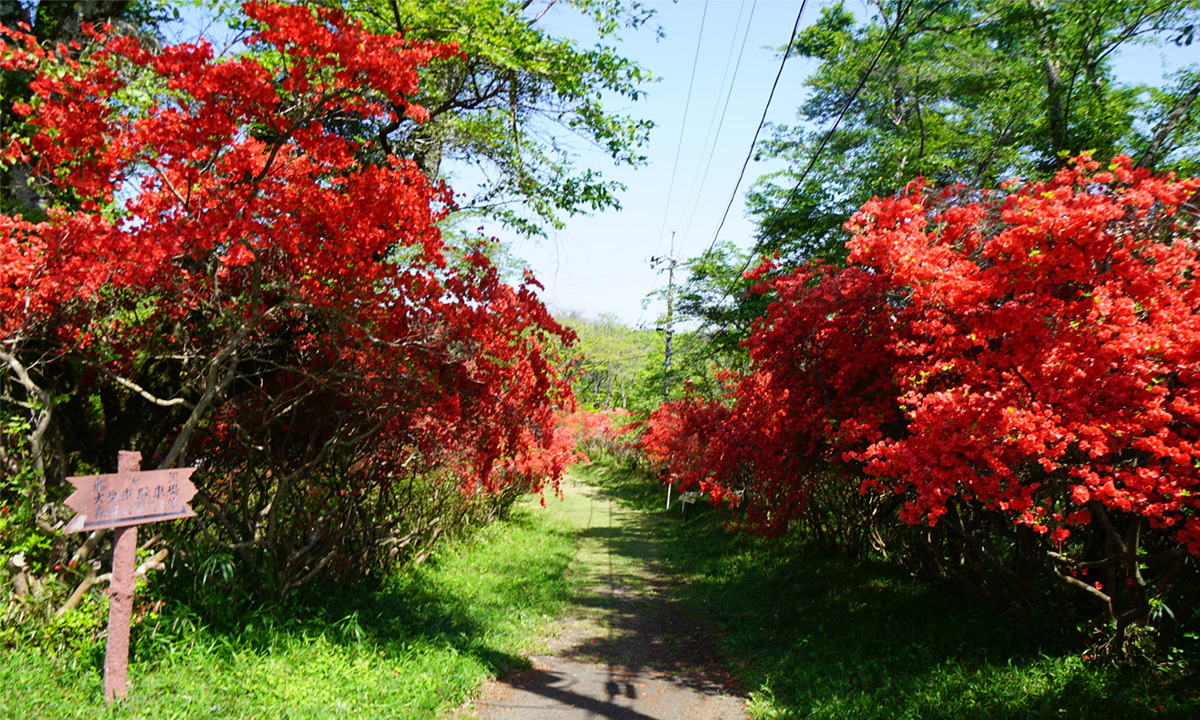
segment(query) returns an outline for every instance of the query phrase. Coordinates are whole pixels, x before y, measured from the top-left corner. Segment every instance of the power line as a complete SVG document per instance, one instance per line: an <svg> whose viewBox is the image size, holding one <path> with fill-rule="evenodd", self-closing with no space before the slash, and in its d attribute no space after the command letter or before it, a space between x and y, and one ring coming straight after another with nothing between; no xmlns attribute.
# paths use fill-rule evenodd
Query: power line
<svg viewBox="0 0 1200 720"><path fill-rule="evenodd" d="M574 293L580 295L593 295L599 292L604 291L627 284L630 279L645 272L647 268L640 266L635 269L627 271L620 275L606 279L581 284L571 287Z"/></svg>
<svg viewBox="0 0 1200 720"><path fill-rule="evenodd" d="M916 0L911 0L908 6L898 6L896 20L867 69L862 75L849 97L843 105L834 124L826 133L821 143L803 172L799 180L789 193L783 205L777 208L760 223L760 227L764 225L785 209L790 203L791 199L800 188L831 138L833 133L849 108L856 99L888 46L894 38L902 22ZM757 241L748 254L745 262L738 273L739 277L745 272L757 254L761 243ZM926 20L947 4L947 0L932 9L925 15ZM709 251L714 247L725 219L724 215L710 246ZM732 288L727 288L721 295L717 302L722 302L730 296ZM793 38L797 30L793 29ZM734 198L730 198L731 207ZM802 2L801 13L804 9ZM739 175L739 184L742 179ZM736 187L733 195L736 196ZM726 207L727 215L729 206ZM799 21L798 14L797 25Z"/></svg>
<svg viewBox="0 0 1200 720"><path fill-rule="evenodd" d="M737 34L741 27L741 19L745 9L745 0L739 3L739 11L731 33L730 44L721 80L718 89L706 134L701 146L700 163L704 163L704 154L709 152L709 158L714 153L710 152L709 142L713 135L713 130L722 107L721 102L722 95L730 98L732 91L732 85L726 94L726 82L729 78L730 69L733 65L734 52L737 47ZM687 214L687 209L692 206L700 179L700 173L693 173L693 181L684 204L681 218ZM742 48L744 51L745 41L744 35ZM738 54L738 65L742 55ZM749 25L746 27L748 36ZM711 150L715 150L715 143Z"/></svg>
<svg viewBox="0 0 1200 720"><path fill-rule="evenodd" d="M682 146L698 62L709 1L705 0L696 46L688 91L686 98L671 178L668 188L667 200L664 206L664 212L656 247L656 254L661 244L662 237L665 233L670 202L675 182Z"/></svg>
<svg viewBox="0 0 1200 720"><path fill-rule="evenodd" d="M715 153L736 82L757 3L756 0L752 4L747 23L730 83L721 112L715 136L699 184L699 190L696 195L696 202L693 206L683 233L683 239L680 244L685 243L698 210L699 203ZM721 85L724 86L724 78ZM728 71L728 62L726 68Z"/></svg>
<svg viewBox="0 0 1200 720"><path fill-rule="evenodd" d="M620 267L605 273L597 274L590 274L587 280L582 283L574 285L574 287L588 287L594 284L601 284L618 277L625 277L645 269L640 260L636 265Z"/></svg>
<svg viewBox="0 0 1200 720"><path fill-rule="evenodd" d="M803 0L795 20L788 43L759 122L734 188L720 221L709 249L711 251L726 220L753 154L756 143L767 116L768 111L794 42L807 1Z"/></svg>
<svg viewBox="0 0 1200 720"><path fill-rule="evenodd" d="M759 227L764 226L777 215L781 213L790 205L792 197L800 189L831 139L847 111L856 100L888 46L892 41L915 0L911 0L907 6L898 6L896 20L865 72L861 75L858 82L847 99L843 104L834 123L825 134L797 182L785 198L784 203L764 218ZM744 273L758 252L761 242L756 240L739 274ZM927 19L948 3L944 2L928 12ZM717 242L714 235L713 246Z"/></svg>

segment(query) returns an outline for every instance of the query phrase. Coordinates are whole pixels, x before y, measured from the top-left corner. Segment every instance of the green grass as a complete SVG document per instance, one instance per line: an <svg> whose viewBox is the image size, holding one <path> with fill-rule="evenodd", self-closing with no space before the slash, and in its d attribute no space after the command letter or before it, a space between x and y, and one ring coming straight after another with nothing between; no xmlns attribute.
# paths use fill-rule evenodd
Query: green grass
<svg viewBox="0 0 1200 720"><path fill-rule="evenodd" d="M992 719L997 718L1200 719L1200 678L1179 664L1168 670L1122 669L1086 659L1084 650L1047 630L1029 629L1001 615L955 585L918 583L889 563L825 555L796 541L769 542L724 532L724 511L703 510L684 523L675 505L666 520L655 525L663 540L664 560L679 574L681 599L707 612L720 628L720 641L732 670L752 691L751 708L755 718L919 718ZM591 483L630 506L663 514L664 491L643 477L594 466L581 472Z"/></svg>
<svg viewBox="0 0 1200 720"><path fill-rule="evenodd" d="M376 589L312 597L282 613L254 612L229 620L230 612L206 617L169 605L160 620L135 626L129 700L108 709L100 696L102 647L86 646L59 657L37 650L9 648L0 653L0 718L432 718L466 700L487 677L527 665L522 654L536 646L538 634L598 577L626 569L612 566L613 556L644 556L642 531L611 537L616 508L571 494L552 514L526 508L416 570L397 574ZM1081 649L1048 632L1031 630L1000 616L954 585L917 583L890 564L824 555L794 541L769 543L724 532L722 513L706 509L683 523L676 507L658 522L637 524L657 536L662 558L679 576L678 597L713 617L730 667L749 689L755 718L1167 718L1200 718L1200 682L1187 670L1120 669L1086 660ZM627 507L662 515L663 491L642 477L594 467L576 472ZM618 542L633 543L618 553L592 553L586 544ZM578 542L582 550L569 571Z"/></svg>
<svg viewBox="0 0 1200 720"><path fill-rule="evenodd" d="M235 622L207 621L180 608L166 608L160 621L135 626L128 700L108 709L101 696L103 651L99 645L60 658L37 650L5 649L0 656L0 717L7 718L339 718L430 718L465 701L487 677L528 665L522 656L571 595L565 572L575 550L571 529L560 517L520 507L511 516L416 570L397 574L373 591L347 591L310 598L283 613L252 612Z"/></svg>

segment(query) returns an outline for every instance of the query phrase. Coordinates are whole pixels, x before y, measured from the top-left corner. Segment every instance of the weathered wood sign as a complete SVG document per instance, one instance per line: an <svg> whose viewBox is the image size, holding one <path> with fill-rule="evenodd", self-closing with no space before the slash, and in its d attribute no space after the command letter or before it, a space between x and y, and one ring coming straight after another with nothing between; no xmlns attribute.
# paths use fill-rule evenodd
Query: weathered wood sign
<svg viewBox="0 0 1200 720"><path fill-rule="evenodd" d="M115 527L111 581L109 585L110 600L104 676L104 695L109 702L127 696L128 649L134 590L138 524L190 517L197 515L186 503L197 493L189 478L196 468L140 471L141 454L137 452L120 451L118 455L117 473L65 478L77 489L64 503L79 513L64 527L67 532L84 532Z"/></svg>
<svg viewBox="0 0 1200 720"><path fill-rule="evenodd" d="M64 501L66 505L79 513L66 526L66 532L83 532L98 529L136 525L195 516L196 514L187 504L197 491L189 479L195 468L127 472L66 478L77 490Z"/></svg>

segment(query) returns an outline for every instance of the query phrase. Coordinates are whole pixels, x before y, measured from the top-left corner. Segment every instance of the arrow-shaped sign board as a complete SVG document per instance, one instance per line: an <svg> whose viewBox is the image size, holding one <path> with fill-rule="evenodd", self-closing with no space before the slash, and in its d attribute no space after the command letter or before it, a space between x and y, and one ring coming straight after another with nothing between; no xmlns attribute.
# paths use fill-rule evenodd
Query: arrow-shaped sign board
<svg viewBox="0 0 1200 720"><path fill-rule="evenodd" d="M77 490L64 501L66 505L79 513L64 527L67 532L84 532L104 528L122 527L195 516L196 514L186 503L196 494L196 487L188 480L196 467L159 470L127 472L66 478Z"/></svg>

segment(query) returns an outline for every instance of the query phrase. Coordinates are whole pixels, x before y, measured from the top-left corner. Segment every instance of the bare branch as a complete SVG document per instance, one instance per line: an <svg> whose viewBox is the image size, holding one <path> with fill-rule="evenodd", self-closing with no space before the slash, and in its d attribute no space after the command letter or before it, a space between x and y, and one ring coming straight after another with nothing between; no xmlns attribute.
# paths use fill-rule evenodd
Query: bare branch
<svg viewBox="0 0 1200 720"><path fill-rule="evenodd" d="M94 530L80 547L76 551L72 557L71 563L76 564L84 562L94 550L99 543L108 533L108 528Z"/></svg>
<svg viewBox="0 0 1200 720"><path fill-rule="evenodd" d="M1152 167L1162 146L1179 125L1190 108L1200 94L1200 82L1197 82L1186 95L1182 97L1160 125L1151 143L1137 161L1139 167Z"/></svg>
<svg viewBox="0 0 1200 720"><path fill-rule="evenodd" d="M262 321L275 312L291 306L291 302L284 302L261 313L242 324L226 343L224 349L209 361L208 370L204 385L205 390L164 459L158 466L162 469L173 467L184 450L206 411L219 392L223 391L236 377L236 369L238 364L237 351L243 341ZM222 363L229 362L224 376L218 379Z"/></svg>
<svg viewBox="0 0 1200 720"><path fill-rule="evenodd" d="M178 200L186 213L188 203L158 166L157 163L152 162L148 164L163 181L171 192Z"/></svg>
<svg viewBox="0 0 1200 720"><path fill-rule="evenodd" d="M42 440L49 427L52 415L53 405L50 396L35 383L29 375L26 367L19 361L15 355L0 350L0 359L7 363L19 382L31 397L36 397L41 401L42 407L36 426L32 429L28 436L34 467L38 474L44 478L45 472L44 452Z"/></svg>
<svg viewBox="0 0 1200 720"><path fill-rule="evenodd" d="M88 568L86 575L67 600L56 612L56 616L60 616L72 608L76 607L85 594L95 585L101 582L101 578L97 576L97 570L99 563L92 563ZM109 573L103 577L110 577Z"/></svg>
<svg viewBox="0 0 1200 720"><path fill-rule="evenodd" d="M1112 607L1112 598L1101 590L1092 585L1082 581L1072 576L1062 573L1055 565L1051 564L1050 567L1053 573L1064 582L1069 585L1082 590L1100 600L1104 605L1106 613L1109 619L1116 619Z"/></svg>
<svg viewBox="0 0 1200 720"><path fill-rule="evenodd" d="M153 404L164 407L169 407L177 405L183 405L189 408L194 408L193 404L182 398L174 398L167 400L162 399L155 396L136 383L112 372L100 365L89 361L86 365L102 373L119 384L129 389Z"/></svg>

